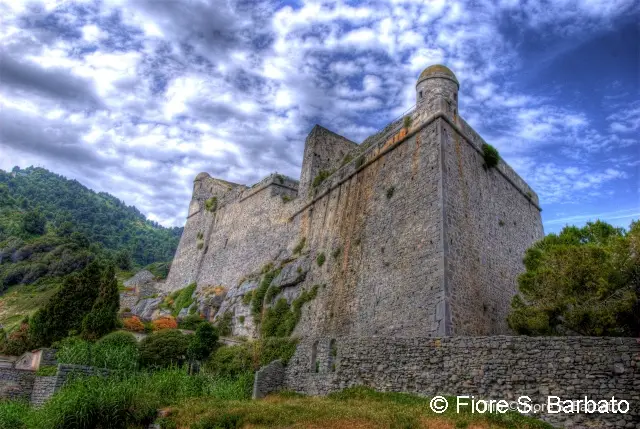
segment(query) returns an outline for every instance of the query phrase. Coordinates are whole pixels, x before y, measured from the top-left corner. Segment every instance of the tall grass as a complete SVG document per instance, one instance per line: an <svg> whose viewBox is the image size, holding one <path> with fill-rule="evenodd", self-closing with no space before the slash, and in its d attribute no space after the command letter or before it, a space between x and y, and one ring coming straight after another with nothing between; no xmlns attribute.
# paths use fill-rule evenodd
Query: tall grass
<svg viewBox="0 0 640 429"><path fill-rule="evenodd" d="M10 406L0 407L0 428L84 429L97 428L107 429L122 428L150 423L154 420L158 409L189 398L207 397L223 400L240 400L250 398L253 374L245 374L235 379L214 377L207 375L188 375L186 370L173 368L154 372L141 372L113 375L106 377L84 377L75 380L65 387L40 409L29 409L15 403Z"/></svg>

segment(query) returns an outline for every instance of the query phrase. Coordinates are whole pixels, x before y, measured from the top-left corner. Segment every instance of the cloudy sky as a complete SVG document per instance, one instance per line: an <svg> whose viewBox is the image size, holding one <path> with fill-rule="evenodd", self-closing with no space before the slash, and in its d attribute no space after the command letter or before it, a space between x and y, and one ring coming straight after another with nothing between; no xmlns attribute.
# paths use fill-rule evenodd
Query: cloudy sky
<svg viewBox="0 0 640 429"><path fill-rule="evenodd" d="M193 179L200 170L224 179L250 185L274 170L298 178L305 136L316 122L358 143L414 104L414 84L421 70L434 62L448 65L460 79L460 113L540 194L546 232L558 231L565 223L578 224L597 217L624 227L640 216L640 4L637 0L471 1L439 0L292 1L230 0L92 0L75 2L0 0L0 169L36 165L77 180L96 191L108 191L166 226L184 224Z"/></svg>

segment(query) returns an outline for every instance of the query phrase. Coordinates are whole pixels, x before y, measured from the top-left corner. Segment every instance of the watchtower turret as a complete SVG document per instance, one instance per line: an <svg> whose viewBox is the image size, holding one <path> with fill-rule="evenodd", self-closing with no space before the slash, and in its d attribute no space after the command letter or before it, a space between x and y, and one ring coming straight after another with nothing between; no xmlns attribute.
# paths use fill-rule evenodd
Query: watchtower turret
<svg viewBox="0 0 640 429"><path fill-rule="evenodd" d="M420 75L417 81L416 88L416 108L431 113L435 113L442 110L453 116L458 115L458 97L459 83L455 75L450 69L443 65L433 65L426 68Z"/></svg>

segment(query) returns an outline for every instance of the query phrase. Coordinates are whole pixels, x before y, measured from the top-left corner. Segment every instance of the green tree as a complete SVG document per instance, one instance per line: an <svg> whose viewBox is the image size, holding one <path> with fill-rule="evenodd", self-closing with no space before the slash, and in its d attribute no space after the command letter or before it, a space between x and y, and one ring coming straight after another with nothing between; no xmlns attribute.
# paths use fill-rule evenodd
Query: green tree
<svg viewBox="0 0 640 429"><path fill-rule="evenodd" d="M91 311L100 292L100 288L103 272L101 264L98 260L94 260L80 273L67 276L63 282L61 287L52 297L48 303L34 314L30 324L30 331L36 344L40 346L46 346L67 336L71 332L80 332L85 315Z"/></svg>
<svg viewBox="0 0 640 429"><path fill-rule="evenodd" d="M156 332L143 339L140 345L140 358L141 364L147 367L165 367L173 365L181 365L185 360L190 338L177 330L170 330L168 329Z"/></svg>
<svg viewBox="0 0 640 429"><path fill-rule="evenodd" d="M119 294L117 282L113 265L109 265L103 272L101 278L99 288L99 293L90 312L86 314L83 320L83 336L88 339L96 339L114 330L117 325L117 317L119 309Z"/></svg>
<svg viewBox="0 0 640 429"><path fill-rule="evenodd" d="M131 256L131 254L128 249L123 249L115 253L115 264L121 269L127 271L132 269L133 267Z"/></svg>
<svg viewBox="0 0 640 429"><path fill-rule="evenodd" d="M26 213L23 219L22 225L24 231L30 234L42 235L45 232L46 220L45 216L38 210L31 210Z"/></svg>
<svg viewBox="0 0 640 429"><path fill-rule="evenodd" d="M568 225L558 234L550 234L527 250L524 260L526 270L518 279L520 294L514 297L508 321L511 328L520 334L533 335L551 335L636 336L640 334L640 222L633 222L628 233L599 220L580 228Z"/></svg>
<svg viewBox="0 0 640 429"><path fill-rule="evenodd" d="M215 348L216 348L219 336L215 328L209 323L200 323L196 329L195 335L193 335L188 346L187 355L190 360L201 361L207 359Z"/></svg>

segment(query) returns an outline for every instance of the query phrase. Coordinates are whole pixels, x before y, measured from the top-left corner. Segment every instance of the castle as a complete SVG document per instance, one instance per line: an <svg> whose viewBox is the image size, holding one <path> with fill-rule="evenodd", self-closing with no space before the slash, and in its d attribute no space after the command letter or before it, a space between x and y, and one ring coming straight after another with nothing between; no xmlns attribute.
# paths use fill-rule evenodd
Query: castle
<svg viewBox="0 0 640 429"><path fill-rule="evenodd" d="M440 64L427 67L417 79L415 108L359 145L317 124L306 138L300 181L275 173L250 187L226 181L201 173L196 176L186 224L165 287L170 292L196 281L201 296L213 287L225 291L215 310L201 309L212 318L226 313L232 319L233 335L258 336L246 296L259 288L261 267L281 267L271 284L275 289L265 306L284 296L289 302L318 284L316 298L304 306L295 334L302 337L357 335L361 336L428 337L493 335L509 333L506 320L525 250L543 235L538 196L502 159L494 168L488 168L483 159L483 139L458 115L458 80L452 71Z"/></svg>

